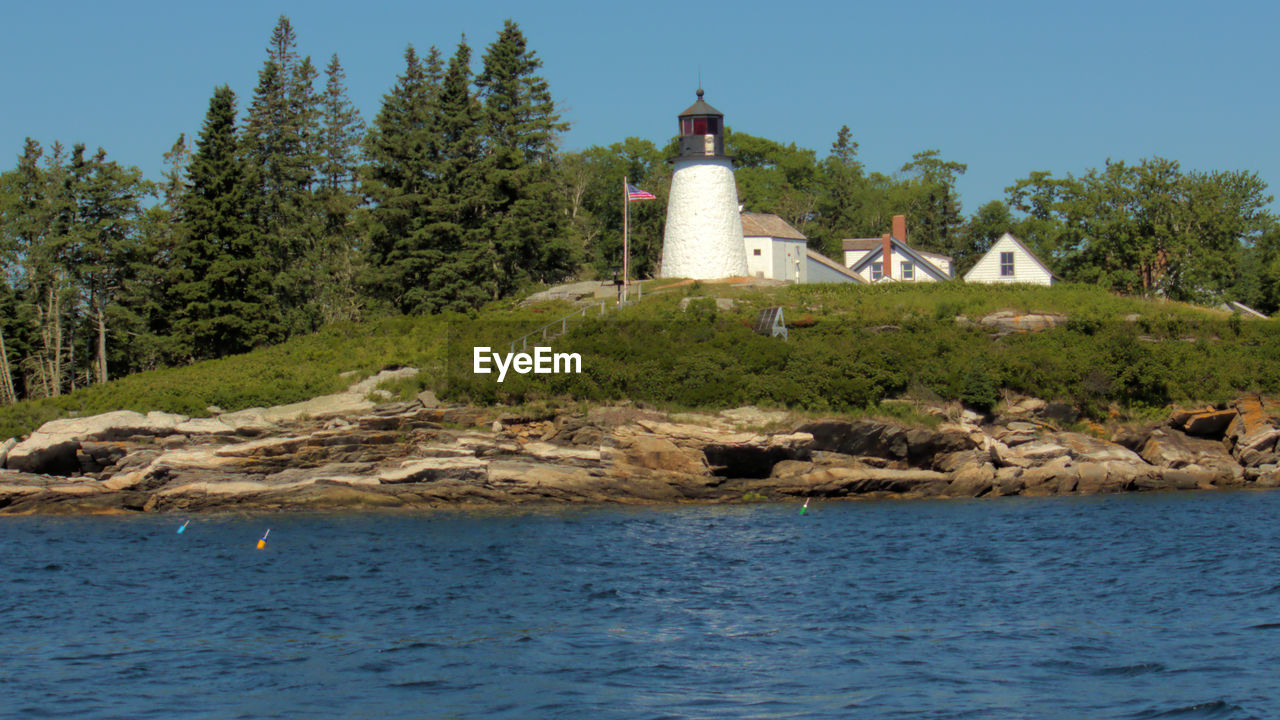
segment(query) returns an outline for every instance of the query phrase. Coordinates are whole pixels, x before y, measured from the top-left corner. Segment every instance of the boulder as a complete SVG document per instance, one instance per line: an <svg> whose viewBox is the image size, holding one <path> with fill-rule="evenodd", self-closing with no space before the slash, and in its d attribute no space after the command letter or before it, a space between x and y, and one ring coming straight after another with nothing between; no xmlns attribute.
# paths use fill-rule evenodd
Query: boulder
<svg viewBox="0 0 1280 720"><path fill-rule="evenodd" d="M1280 459L1277 453L1277 443L1280 439L1280 432L1265 411L1260 398L1255 395L1248 395L1240 399L1237 403L1238 416L1226 430L1225 442L1231 450L1234 457L1245 467L1255 467L1276 462Z"/></svg>
<svg viewBox="0 0 1280 720"><path fill-rule="evenodd" d="M1069 456L1075 461L1104 462L1123 462L1138 465L1146 465L1145 461L1136 453L1121 445L1080 433L1061 432L1053 434L1051 439L1067 448Z"/></svg>
<svg viewBox="0 0 1280 720"><path fill-rule="evenodd" d="M955 423L944 423L936 429L922 428L907 428L893 422L870 419L861 419L850 421L823 421L804 424L798 430L813 437L812 450L839 452L847 455L880 457L892 460L907 460L917 467L930 465L939 454L968 450L978 447L970 428Z"/></svg>
<svg viewBox="0 0 1280 720"><path fill-rule="evenodd" d="M872 493L906 494L919 491L923 488L938 483L945 486L952 479L947 474L925 470L882 469L865 467L829 467L798 476L791 482L777 482L777 488L780 493L791 495L816 495L834 497Z"/></svg>
<svg viewBox="0 0 1280 720"><path fill-rule="evenodd" d="M1034 464L1041 463L1059 457L1070 456L1070 450L1065 446L1046 440L1042 440L1013 447L1006 446L1006 455L1001 457L1004 465L1015 465L1019 463L1007 461L1004 457L1017 458Z"/></svg>
<svg viewBox="0 0 1280 720"><path fill-rule="evenodd" d="M710 470L701 451L696 449L680 447L667 438L652 436L640 436L628 439L617 447L602 452L602 459L612 462L614 473L627 474L626 466L650 470L697 475L710 475Z"/></svg>
<svg viewBox="0 0 1280 720"><path fill-rule="evenodd" d="M963 497L978 497L990 491L996 478L996 470L991 464L974 464L965 467L955 473L946 489L946 494Z"/></svg>
<svg viewBox="0 0 1280 720"><path fill-rule="evenodd" d="M1064 315L1045 313L1028 313L1006 310L992 313L979 319L978 323L983 326L994 330L1000 334L1035 332L1051 329L1065 324L1067 319Z"/></svg>
<svg viewBox="0 0 1280 720"><path fill-rule="evenodd" d="M18 444L17 438L11 438L0 444L0 469L4 469L7 456L10 450Z"/></svg>
<svg viewBox="0 0 1280 720"><path fill-rule="evenodd" d="M772 469L771 477L778 479L792 479L806 474L812 472L815 468L814 462L795 460L784 460L775 464Z"/></svg>
<svg viewBox="0 0 1280 720"><path fill-rule="evenodd" d="M1173 428L1156 428L1150 434L1140 452L1143 459L1154 466L1167 469L1187 469L1196 473L1216 478L1219 485L1242 481L1242 469L1224 447L1221 442L1189 436Z"/></svg>
<svg viewBox="0 0 1280 720"><path fill-rule="evenodd" d="M173 434L177 425L188 420L186 416L157 412L145 414L125 410L111 412L84 418L69 418L47 422L27 438L10 449L5 460L7 467L31 473L70 474L81 471L77 453L83 441L108 441L140 436L162 436Z"/></svg>
<svg viewBox="0 0 1280 720"><path fill-rule="evenodd" d="M1205 437L1221 438L1238 413L1234 410L1224 410L1207 409L1175 415L1176 420L1182 420L1174 426L1180 427L1188 434Z"/></svg>
<svg viewBox="0 0 1280 720"><path fill-rule="evenodd" d="M967 466L989 464L991 459L988 453L980 450L963 451L941 454L934 458L933 469L941 472L954 473Z"/></svg>
<svg viewBox="0 0 1280 720"><path fill-rule="evenodd" d="M1025 482L1021 479L1022 469L1015 467L1004 467L997 469L994 481L994 486L993 493L1003 496L1016 495L1020 493L1025 486Z"/></svg>
<svg viewBox="0 0 1280 720"><path fill-rule="evenodd" d="M1237 442L1234 453L1242 465L1248 467L1255 467L1276 462L1277 458L1277 442L1280 438L1280 430L1268 425L1263 425L1251 434L1241 437Z"/></svg>

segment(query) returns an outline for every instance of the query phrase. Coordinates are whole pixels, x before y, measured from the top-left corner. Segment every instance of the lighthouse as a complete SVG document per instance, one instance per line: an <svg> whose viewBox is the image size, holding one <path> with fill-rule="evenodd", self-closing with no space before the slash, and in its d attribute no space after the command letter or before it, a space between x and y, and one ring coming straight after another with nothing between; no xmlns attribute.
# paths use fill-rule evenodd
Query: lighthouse
<svg viewBox="0 0 1280 720"><path fill-rule="evenodd" d="M744 240L731 158L725 154L723 115L703 100L704 91L699 87L696 102L679 115L679 154L670 160L674 166L664 236L661 276L700 279L714 279L748 275Z"/></svg>

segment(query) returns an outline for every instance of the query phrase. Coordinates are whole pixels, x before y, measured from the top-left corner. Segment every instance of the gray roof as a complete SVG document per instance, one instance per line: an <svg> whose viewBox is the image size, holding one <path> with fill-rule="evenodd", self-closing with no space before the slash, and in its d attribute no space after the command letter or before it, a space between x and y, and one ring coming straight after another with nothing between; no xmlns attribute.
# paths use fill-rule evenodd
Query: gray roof
<svg viewBox="0 0 1280 720"><path fill-rule="evenodd" d="M806 248L808 259L819 263L844 276L849 278L859 284L866 284L866 280L843 265L811 249Z"/></svg>
<svg viewBox="0 0 1280 720"><path fill-rule="evenodd" d="M743 235L747 237L769 237L785 239L804 240L808 239L803 234L777 215L769 213L742 212L741 217Z"/></svg>
<svg viewBox="0 0 1280 720"><path fill-rule="evenodd" d="M882 242L882 238L848 238L842 240L842 249L847 252L852 251L866 251L881 247Z"/></svg>
<svg viewBox="0 0 1280 720"><path fill-rule="evenodd" d="M917 249L913 248L920 255L932 260L943 260L949 262L953 259L951 257L943 254Z"/></svg>
<svg viewBox="0 0 1280 720"><path fill-rule="evenodd" d="M681 117L700 115L711 115L723 117L722 113L702 100L704 92L701 87L697 91L697 101L678 116Z"/></svg>

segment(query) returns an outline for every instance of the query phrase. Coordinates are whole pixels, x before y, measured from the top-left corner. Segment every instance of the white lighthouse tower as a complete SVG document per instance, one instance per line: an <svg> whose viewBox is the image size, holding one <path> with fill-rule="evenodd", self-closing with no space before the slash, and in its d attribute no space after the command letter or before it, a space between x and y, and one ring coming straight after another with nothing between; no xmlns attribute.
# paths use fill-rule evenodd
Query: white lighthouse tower
<svg viewBox="0 0 1280 720"><path fill-rule="evenodd" d="M704 92L699 87L696 102L680 115L679 155L671 159L674 168L665 228L661 276L700 279L714 279L748 275L744 241L731 157L725 155L723 114L702 100Z"/></svg>

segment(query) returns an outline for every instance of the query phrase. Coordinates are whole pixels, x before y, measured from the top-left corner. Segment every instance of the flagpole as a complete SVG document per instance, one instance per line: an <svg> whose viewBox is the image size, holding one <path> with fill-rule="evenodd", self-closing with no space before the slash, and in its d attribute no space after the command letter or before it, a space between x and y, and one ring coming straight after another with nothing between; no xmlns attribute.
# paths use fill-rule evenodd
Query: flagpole
<svg viewBox="0 0 1280 720"><path fill-rule="evenodd" d="M623 302L627 302L628 296L629 256L629 211L628 180L624 175L624 255L623 278Z"/></svg>

